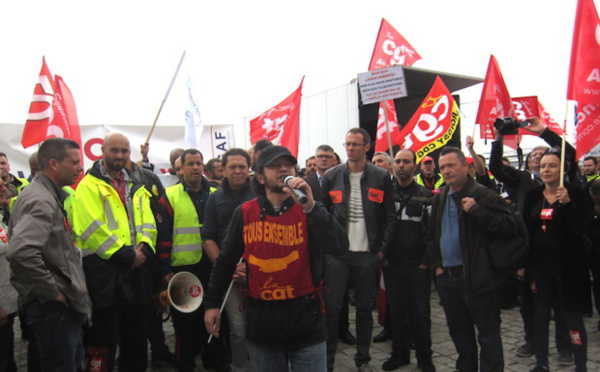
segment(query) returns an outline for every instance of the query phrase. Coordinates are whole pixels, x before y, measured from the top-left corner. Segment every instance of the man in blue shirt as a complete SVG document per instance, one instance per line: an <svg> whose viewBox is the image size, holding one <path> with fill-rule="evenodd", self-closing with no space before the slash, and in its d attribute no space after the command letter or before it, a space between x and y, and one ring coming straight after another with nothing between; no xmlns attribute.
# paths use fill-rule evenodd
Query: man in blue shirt
<svg viewBox="0 0 600 372"><path fill-rule="evenodd" d="M433 201L430 227L433 239L430 249L431 267L435 269L437 288L446 316L451 337L458 352L456 369L463 372L490 371L503 371L504 367L502 345L500 334L500 306L498 290L498 279L490 264L487 242L493 238L517 234L517 222L500 196L494 191L477 184L468 173L468 165L465 157L460 149L453 147L443 147L439 159L439 167L446 184ZM484 188L477 200L470 196L476 187ZM478 352L477 341L481 350L481 359L478 364Z"/></svg>

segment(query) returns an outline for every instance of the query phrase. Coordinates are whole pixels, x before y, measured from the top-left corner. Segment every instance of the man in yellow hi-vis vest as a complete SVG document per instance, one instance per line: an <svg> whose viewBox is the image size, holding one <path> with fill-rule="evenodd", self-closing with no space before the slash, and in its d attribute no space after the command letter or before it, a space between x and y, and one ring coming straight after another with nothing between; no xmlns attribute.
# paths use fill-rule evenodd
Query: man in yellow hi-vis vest
<svg viewBox="0 0 600 372"><path fill-rule="evenodd" d="M437 194L439 191L440 187L444 185L444 180L441 174L435 172L435 164L434 159L430 156L425 156L420 163L420 168L421 172L415 175L415 182L420 185L425 187L431 191Z"/></svg>
<svg viewBox="0 0 600 372"><path fill-rule="evenodd" d="M150 298L151 274L145 265L146 257L154 254L157 232L154 216L150 207L150 192L124 168L130 153L130 141L123 135L116 132L106 135L102 149L104 159L97 161L78 185L73 205L73 225L78 241L77 245L82 251L84 271L93 306L92 325L86 337L87 351L90 366L97 370L112 371L115 364L115 355L118 341L120 350L119 370L136 371L145 371L148 365L145 308Z"/></svg>
<svg viewBox="0 0 600 372"><path fill-rule="evenodd" d="M183 178L181 182L166 189L166 196L159 200L157 219L158 233L157 253L163 263L166 281L175 273L184 271L191 272L199 278L204 288L207 288L212 265L208 255L203 254L201 231L206 205L209 195L218 189L210 186L208 180L203 177L204 165L202 153L195 149L186 149L181 156ZM213 340L207 345L208 334L203 323L205 306L201 305L198 309L190 313L184 313L175 309L171 311L176 336L178 367L180 372L195 371L195 357L198 349L202 349L203 370L230 371L229 366L226 362L225 348L220 340Z"/></svg>
<svg viewBox="0 0 600 372"><path fill-rule="evenodd" d="M23 188L29 184L28 180L24 178L19 178L15 176L10 173L10 166L7 155L3 152L0 152L0 176L4 182L6 186L8 191L7 196L7 200L17 195L21 192Z"/></svg>

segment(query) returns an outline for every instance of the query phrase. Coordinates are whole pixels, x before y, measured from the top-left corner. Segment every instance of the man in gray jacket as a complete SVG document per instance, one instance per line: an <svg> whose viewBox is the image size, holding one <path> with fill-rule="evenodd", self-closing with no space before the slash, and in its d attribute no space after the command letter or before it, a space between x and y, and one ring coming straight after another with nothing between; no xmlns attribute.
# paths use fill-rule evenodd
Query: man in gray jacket
<svg viewBox="0 0 600 372"><path fill-rule="evenodd" d="M19 196L15 203L9 226L9 242L8 257L13 274L12 283L19 293L21 309L37 343L42 371L76 371L83 360L82 327L91 315L91 305L81 264L79 250L74 246L71 236L71 225L63 206L63 201L66 194L60 189L65 186L74 184L82 170L79 153L79 146L76 142L61 138L51 138L42 144L38 153L40 173L36 178Z"/></svg>

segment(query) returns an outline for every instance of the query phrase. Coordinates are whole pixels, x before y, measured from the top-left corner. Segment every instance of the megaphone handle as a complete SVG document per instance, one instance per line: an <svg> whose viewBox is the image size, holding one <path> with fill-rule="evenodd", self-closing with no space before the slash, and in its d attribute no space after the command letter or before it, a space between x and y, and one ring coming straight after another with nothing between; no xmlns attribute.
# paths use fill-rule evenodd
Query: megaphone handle
<svg viewBox="0 0 600 372"><path fill-rule="evenodd" d="M229 295L231 291L234 281L232 278L223 300L222 304L220 308L219 313L222 314L224 308L227 301ZM214 334L210 334L208 341L208 343L210 343L212 339L213 335ZM242 263L243 259L243 255L238 262L238 264Z"/></svg>

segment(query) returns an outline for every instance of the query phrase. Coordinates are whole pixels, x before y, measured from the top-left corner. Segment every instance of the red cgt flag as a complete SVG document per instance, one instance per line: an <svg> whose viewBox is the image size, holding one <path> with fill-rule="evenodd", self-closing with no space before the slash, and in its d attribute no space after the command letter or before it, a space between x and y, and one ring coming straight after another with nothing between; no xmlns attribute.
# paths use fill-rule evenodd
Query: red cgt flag
<svg viewBox="0 0 600 372"><path fill-rule="evenodd" d="M382 19L378 35L368 70L389 67L397 64L410 66L422 58L401 34L396 30L384 19ZM385 102L380 102L378 113L377 134L375 141L375 151L387 151L388 145L385 122L384 110L387 110L388 120L392 142L392 146L395 145L394 140L399 133L399 127L394 102L390 100Z"/></svg>
<svg viewBox="0 0 600 372"><path fill-rule="evenodd" d="M34 88L34 92L30 106L29 112L23 133L21 142L24 148L28 147L43 141L47 138L48 128L54 117L53 103L54 99L54 80L43 56L43 62L37 83Z"/></svg>
<svg viewBox="0 0 600 372"><path fill-rule="evenodd" d="M387 113L390 135L392 142L392 147L394 144L394 138L396 138L400 131L396 112L393 100L379 102L377 130L375 141L375 152L386 152L388 148L387 129L386 130L384 109Z"/></svg>
<svg viewBox="0 0 600 372"><path fill-rule="evenodd" d="M507 88L495 57L491 54L484 83L476 120L476 124L480 125L480 137L484 139L494 139L493 125L496 118L514 117L514 110L511 98ZM516 142L512 143L510 136L505 136L505 144L516 148Z"/></svg>
<svg viewBox="0 0 600 372"><path fill-rule="evenodd" d="M412 118L399 134L396 139L396 143L401 144L401 149L410 149L414 151L416 155L416 163L420 162L422 158L439 148L443 147L451 138L458 126L460 119L460 115L458 107L451 94L439 76L438 75L433 86L425 99L414 114Z"/></svg>
<svg viewBox="0 0 600 372"><path fill-rule="evenodd" d="M400 65L411 66L417 61L421 59L421 57L405 38L384 19L382 18L378 35L369 66L369 70L387 67L394 65Z"/></svg>
<svg viewBox="0 0 600 372"><path fill-rule="evenodd" d="M34 89L34 95L31 103L27 122L26 122L22 138L22 145L26 148L52 137L61 137L71 139L80 144L80 153L82 144L75 103L72 94L62 78L58 75L53 78L46 63L44 58L41 72L37 83ZM83 165L83 156L81 156L81 161Z"/></svg>
<svg viewBox="0 0 600 372"><path fill-rule="evenodd" d="M563 129L558 122L554 120L539 101L537 96L528 96L524 97L520 97L512 98L514 109L515 118L520 121L532 117L538 117L543 123L547 125L549 129L560 135L563 135ZM519 128L519 135L529 135L538 136L538 135L524 128Z"/></svg>
<svg viewBox="0 0 600 372"><path fill-rule="evenodd" d="M567 99L577 101L576 146L577 158L581 158L600 142L600 125L596 124L600 121L600 34L600 21L593 0L579 0L577 6L572 45L567 94Z"/></svg>
<svg viewBox="0 0 600 372"><path fill-rule="evenodd" d="M55 89L56 87L54 103L55 119L53 122L53 126L56 121L57 128L61 128L63 131L63 135L55 135L58 137L62 137L70 139L78 143L80 148L80 161L83 167L84 163L83 149L80 128L74 99L70 90L61 76L55 74ZM80 177L83 177L83 172Z"/></svg>
<svg viewBox="0 0 600 372"><path fill-rule="evenodd" d="M299 130L300 125L299 120L300 108L302 92L302 87L304 78L303 78L297 90L277 105L254 119L250 121L250 139L252 144L259 140L266 138L276 145L287 147L295 158L298 156Z"/></svg>

